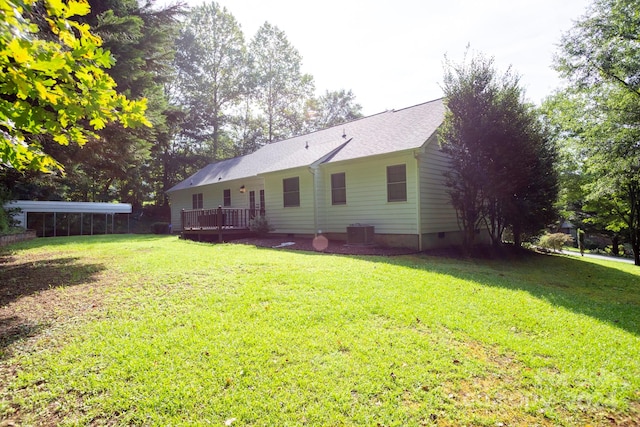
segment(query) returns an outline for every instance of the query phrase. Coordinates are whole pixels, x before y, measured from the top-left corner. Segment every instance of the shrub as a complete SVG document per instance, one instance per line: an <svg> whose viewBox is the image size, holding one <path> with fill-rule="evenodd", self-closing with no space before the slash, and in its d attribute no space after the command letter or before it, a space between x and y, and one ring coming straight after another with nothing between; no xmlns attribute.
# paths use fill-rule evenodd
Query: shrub
<svg viewBox="0 0 640 427"><path fill-rule="evenodd" d="M154 222L151 227L154 234L169 234L171 228L169 223L165 222Z"/></svg>
<svg viewBox="0 0 640 427"><path fill-rule="evenodd" d="M13 198L11 192L4 185L0 184L0 234L9 234L16 231L12 229L17 227L18 223L15 219L13 215L21 211L19 208L9 208L4 206L6 202L10 202Z"/></svg>
<svg viewBox="0 0 640 427"><path fill-rule="evenodd" d="M584 244L584 248L587 250L593 251L594 250L600 249L602 248L600 244L596 241L588 239L587 239Z"/></svg>
<svg viewBox="0 0 640 427"><path fill-rule="evenodd" d="M572 243L573 239L571 235L563 233L554 233L552 234L546 234L540 237L538 243L539 246L545 249L551 249L555 252L561 250L564 245L568 243Z"/></svg>
<svg viewBox="0 0 640 427"><path fill-rule="evenodd" d="M275 228L271 226L265 216L260 215L254 218L249 221L249 230L261 236L265 236L270 232L275 230Z"/></svg>
<svg viewBox="0 0 640 427"><path fill-rule="evenodd" d="M4 234L8 232L9 228L9 215L5 210L0 204L0 234Z"/></svg>
<svg viewBox="0 0 640 427"><path fill-rule="evenodd" d="M18 208L7 208L3 207L1 198L0 200L0 234L12 234L18 232L24 229L22 227L18 227L19 223L14 219L14 214L18 213L22 210Z"/></svg>

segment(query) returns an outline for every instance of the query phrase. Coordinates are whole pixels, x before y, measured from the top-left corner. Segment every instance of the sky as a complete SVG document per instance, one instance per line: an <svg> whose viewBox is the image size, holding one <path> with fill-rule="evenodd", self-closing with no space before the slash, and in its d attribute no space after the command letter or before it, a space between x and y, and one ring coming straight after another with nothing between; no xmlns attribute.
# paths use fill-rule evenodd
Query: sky
<svg viewBox="0 0 640 427"><path fill-rule="evenodd" d="M238 21L248 43L265 20L284 31L289 41L302 54L302 71L313 76L317 94L343 89L352 90L365 116L393 109L400 109L442 97L445 56L454 63L462 63L467 49L494 58L495 69L502 75L510 66L519 76L528 100L537 104L563 84L557 72L551 68L562 35L572 27L575 21L585 14L589 0L450 0L446 1L424 0L328 0L316 1L294 0L218 0ZM201 4L204 0L183 0L190 6Z"/></svg>

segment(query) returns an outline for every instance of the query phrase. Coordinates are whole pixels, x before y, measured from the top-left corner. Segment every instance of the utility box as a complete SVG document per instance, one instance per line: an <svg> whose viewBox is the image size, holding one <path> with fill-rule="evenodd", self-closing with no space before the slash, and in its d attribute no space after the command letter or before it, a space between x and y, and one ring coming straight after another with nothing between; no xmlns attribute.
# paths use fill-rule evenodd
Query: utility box
<svg viewBox="0 0 640 427"><path fill-rule="evenodd" d="M374 245L374 226L366 224L352 224L347 227L347 245Z"/></svg>

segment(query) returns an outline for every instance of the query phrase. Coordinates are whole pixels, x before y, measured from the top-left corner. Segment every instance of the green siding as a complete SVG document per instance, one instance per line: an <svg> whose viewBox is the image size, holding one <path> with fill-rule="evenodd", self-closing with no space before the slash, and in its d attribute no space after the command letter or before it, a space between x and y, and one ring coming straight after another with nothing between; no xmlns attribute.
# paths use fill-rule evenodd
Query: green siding
<svg viewBox="0 0 640 427"><path fill-rule="evenodd" d="M447 157L440 149L435 134L426 145L425 150L419 157L421 186L420 190L421 196L421 217L422 233L433 233L459 231L455 208L452 207L450 197L445 186L443 173L447 170L449 163Z"/></svg>
<svg viewBox="0 0 640 427"><path fill-rule="evenodd" d="M192 194L203 193L203 209L213 209L219 206L231 209L249 209L249 191L256 191L256 203L259 204L259 190L264 189L262 178L252 177L251 178L241 179L222 182L218 184L211 184L182 190L178 190L170 193L171 219L172 227L173 231L181 231L181 218L180 213L182 209L192 209ZM231 206L223 206L223 193L225 189L231 189ZM246 193L240 193L240 188L243 184L246 189Z"/></svg>
<svg viewBox="0 0 640 427"><path fill-rule="evenodd" d="M180 210L191 209L192 194L203 192L203 208L211 209L223 204L223 189L231 189L231 208L249 208L249 191L256 191L256 201L259 205L259 190L265 189L265 207L267 218L277 233L313 234L320 230L326 233L345 233L347 226L354 223L374 225L376 234L425 235L443 232L449 233L459 230L455 211L451 205L442 174L448 166L448 159L440 150L434 135L416 157L418 150L334 163L321 164L316 168L304 167L281 172L276 172L257 177L236 180L176 191L170 194L173 231L180 231ZM407 202L387 202L386 167L405 163L407 174ZM300 190L300 206L284 208L283 203L282 179L299 176ZM347 204L341 205L331 205L331 174L345 172ZM238 191L243 184L247 188L245 194Z"/></svg>
<svg viewBox="0 0 640 427"><path fill-rule="evenodd" d="M315 233L314 228L314 217L313 176L308 167L294 169L289 171L269 173L264 175L266 213L269 223L275 228L274 232L279 233L310 234ZM296 207L284 207L283 198L283 187L282 180L287 178L297 177L299 177L300 191L300 206Z"/></svg>
<svg viewBox="0 0 640 427"><path fill-rule="evenodd" d="M375 225L375 233L402 234L417 234L417 214L416 201L417 184L416 180L417 170L416 161L412 153L401 155L383 156L356 161L324 164L319 168L323 190L320 194L319 207L319 227L324 232L345 233L347 226L354 223L368 224ZM386 167L405 163L407 172L407 202L387 202ZM347 204L342 205L331 205L331 174L345 171Z"/></svg>

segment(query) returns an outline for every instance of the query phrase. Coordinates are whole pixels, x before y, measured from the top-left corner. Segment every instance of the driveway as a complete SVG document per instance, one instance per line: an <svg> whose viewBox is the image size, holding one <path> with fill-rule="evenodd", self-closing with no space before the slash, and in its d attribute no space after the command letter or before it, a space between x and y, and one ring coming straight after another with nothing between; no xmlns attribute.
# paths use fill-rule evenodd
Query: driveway
<svg viewBox="0 0 640 427"><path fill-rule="evenodd" d="M633 264L634 260L633 259L618 257L604 255L590 254L585 253L584 256L585 257L596 259L621 262ZM561 251L561 253L565 255L576 256L580 257L581 256L579 252L569 251Z"/></svg>

